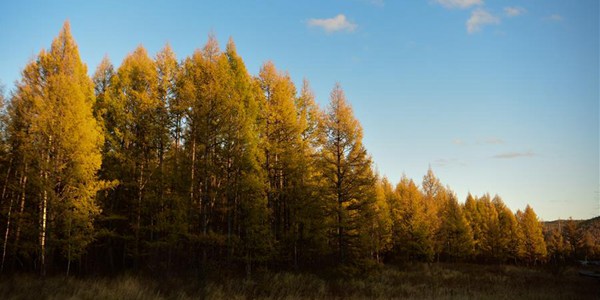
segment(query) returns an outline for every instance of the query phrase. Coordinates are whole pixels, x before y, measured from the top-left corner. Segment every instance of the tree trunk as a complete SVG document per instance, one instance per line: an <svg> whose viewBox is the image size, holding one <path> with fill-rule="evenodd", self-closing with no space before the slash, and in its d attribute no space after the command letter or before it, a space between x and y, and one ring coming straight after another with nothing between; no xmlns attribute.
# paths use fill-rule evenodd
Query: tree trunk
<svg viewBox="0 0 600 300"><path fill-rule="evenodd" d="M13 258L17 254L18 246L20 239L21 227L22 223L22 219L24 211L26 196L27 172L28 166L26 162L23 173L21 176L20 185L21 191L19 209L19 213L16 226L15 238L15 242L13 248ZM13 264L15 261L13 259Z"/></svg>
<svg viewBox="0 0 600 300"><path fill-rule="evenodd" d="M47 204L48 198L47 191L44 189L43 193L41 205L41 219L40 242L40 267L41 275L44 276L46 275L45 255L46 247L46 236L47 214Z"/></svg>
<svg viewBox="0 0 600 300"><path fill-rule="evenodd" d="M11 218L13 202L14 201L13 197L10 197L9 208L8 207L7 218L7 222L3 246L2 260L0 266L0 273L2 273L3 272L6 254L8 239L10 231ZM12 158L11 158L7 172L2 192L1 199L4 200L5 198L7 185L12 165Z"/></svg>
<svg viewBox="0 0 600 300"><path fill-rule="evenodd" d="M67 255L67 265L66 276L68 277L70 272L71 260L71 241L72 219L71 215L69 215L68 226L68 236Z"/></svg>
<svg viewBox="0 0 600 300"><path fill-rule="evenodd" d="M338 249L341 263L345 262L344 252L343 237L344 232L343 223L343 210L342 185L341 159L342 156L341 149L341 143L340 134L341 133L337 132L336 143L336 151L337 149L336 158L336 170L337 174L336 183L337 201L338 203L337 212L338 234Z"/></svg>
<svg viewBox="0 0 600 300"><path fill-rule="evenodd" d="M141 218L142 202L144 183L143 184L144 176L144 162L142 162L140 168L140 175L138 185L138 199L136 216L135 249L135 266L136 270L139 266L140 248L140 240Z"/></svg>
<svg viewBox="0 0 600 300"><path fill-rule="evenodd" d="M338 250L341 264L342 262L343 264L345 260L344 257L343 236L342 215L342 202L338 199L337 219L338 227ZM338 198L339 199L339 195Z"/></svg>
<svg viewBox="0 0 600 300"><path fill-rule="evenodd" d="M178 170L179 148L180 141L181 123L181 118L179 114L176 115L175 129L174 158L174 170L177 175Z"/></svg>
<svg viewBox="0 0 600 300"><path fill-rule="evenodd" d="M247 251L246 258L246 271L247 279L250 279L251 277L251 271L252 273L251 266L251 258L250 251Z"/></svg>
<svg viewBox="0 0 600 300"><path fill-rule="evenodd" d="M7 215L7 222L5 234L4 238L3 247L2 260L0 266L0 274L3 273L7 247L10 230L11 221L11 217L13 202L13 197L11 197L10 200L9 207Z"/></svg>
<svg viewBox="0 0 600 300"><path fill-rule="evenodd" d="M46 153L46 170L42 171L43 173L43 179L44 185L42 194L42 200L40 209L41 213L40 248L40 267L41 275L44 276L46 275L46 241L47 227L48 205L48 170L50 163L50 154L52 147L52 136L49 136L48 141L48 150Z"/></svg>
<svg viewBox="0 0 600 300"><path fill-rule="evenodd" d="M196 144L195 137L193 137L192 144L192 159L190 177L190 206L194 205L194 199L195 179L195 174L196 154Z"/></svg>
<svg viewBox="0 0 600 300"><path fill-rule="evenodd" d="M299 232L297 223L296 225L295 223L294 229L295 233L294 231L293 249L294 255L294 269L298 270L298 253L297 244Z"/></svg>

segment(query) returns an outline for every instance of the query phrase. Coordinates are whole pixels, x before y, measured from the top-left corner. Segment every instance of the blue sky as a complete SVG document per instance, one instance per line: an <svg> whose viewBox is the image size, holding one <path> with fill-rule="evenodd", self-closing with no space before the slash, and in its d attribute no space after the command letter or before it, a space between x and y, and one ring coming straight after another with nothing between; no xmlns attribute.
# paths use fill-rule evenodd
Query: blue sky
<svg viewBox="0 0 600 300"><path fill-rule="evenodd" d="M425 0L403 1L379 0L265 1L3 1L0 5L0 81L10 90L25 64L43 48L48 48L65 20L69 19L83 59L88 64L90 75L106 53L116 65L140 43L154 54L168 41L181 60L206 43L208 33L214 32L223 45L232 36L251 73L256 75L263 61L272 60L278 68L288 71L299 87L303 76L310 80L320 104L324 106L335 82L341 83L364 129L364 141L380 172L396 183L403 173L419 182L429 167L464 200L467 194L498 193L512 210L521 209L529 202L544 221L559 218L590 218L600 214L599 187L599 2L595 0L566 1L558 0Z"/></svg>

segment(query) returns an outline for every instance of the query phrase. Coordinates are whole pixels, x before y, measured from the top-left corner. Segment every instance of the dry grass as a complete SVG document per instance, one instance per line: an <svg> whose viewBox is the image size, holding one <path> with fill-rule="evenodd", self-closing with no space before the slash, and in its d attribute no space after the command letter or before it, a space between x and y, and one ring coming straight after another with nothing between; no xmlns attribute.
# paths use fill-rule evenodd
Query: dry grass
<svg viewBox="0 0 600 300"><path fill-rule="evenodd" d="M412 264L401 267L383 267L366 275L347 278L330 275L322 276L284 272L279 273L265 272L256 275L251 279L227 277L202 281L189 278L171 278L160 280L152 280L131 276L122 276L114 278L89 278L81 279L58 277L42 279L32 276L16 276L0 278L0 299L217 299L366 299L390 299L394 298L413 299L600 299L600 281L590 278L580 277L574 268L569 268L558 276L541 269L531 269L512 266L499 266L456 264Z"/></svg>

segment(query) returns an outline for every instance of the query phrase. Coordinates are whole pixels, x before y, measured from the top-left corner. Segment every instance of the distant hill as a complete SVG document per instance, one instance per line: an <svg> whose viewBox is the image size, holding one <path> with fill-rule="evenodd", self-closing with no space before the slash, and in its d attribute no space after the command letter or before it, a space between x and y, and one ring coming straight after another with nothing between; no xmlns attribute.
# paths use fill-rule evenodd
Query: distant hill
<svg viewBox="0 0 600 300"><path fill-rule="evenodd" d="M590 233L593 238L599 239L600 237L600 216L587 220L581 221L578 225L578 229Z"/></svg>
<svg viewBox="0 0 600 300"><path fill-rule="evenodd" d="M600 229L600 216L585 220L577 220L565 219L567 220L562 219L550 221L546 221L542 222L545 229L547 230L551 230L559 227L559 226L563 226L566 222L572 221L576 224L578 229L580 228L593 230L596 229Z"/></svg>
<svg viewBox="0 0 600 300"><path fill-rule="evenodd" d="M581 221L581 226L585 226L584 227L588 226L592 227L596 227L600 226L600 216L590 219Z"/></svg>
<svg viewBox="0 0 600 300"><path fill-rule="evenodd" d="M560 220L548 221L544 221L542 222L545 230L548 231L557 229L561 226L564 226L567 222L572 221L579 227L579 225L583 222L589 221L594 219L586 220L574 220L568 219L566 220L562 219L558 219Z"/></svg>
<svg viewBox="0 0 600 300"><path fill-rule="evenodd" d="M572 259L583 260L600 260L600 217L595 217L587 220L559 220L543 222L546 240L549 251L559 249L563 247L556 244L557 240L553 237L556 232L561 233L568 248L572 249L569 255Z"/></svg>

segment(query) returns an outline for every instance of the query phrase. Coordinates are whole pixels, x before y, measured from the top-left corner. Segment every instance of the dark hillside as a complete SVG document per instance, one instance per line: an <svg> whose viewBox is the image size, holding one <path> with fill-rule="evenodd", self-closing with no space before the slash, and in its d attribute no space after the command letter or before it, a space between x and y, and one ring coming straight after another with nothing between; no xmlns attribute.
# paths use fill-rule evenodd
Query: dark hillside
<svg viewBox="0 0 600 300"><path fill-rule="evenodd" d="M600 260L600 217L596 217L588 220L559 220L543 222L545 237L551 260L559 259L561 261L565 259L573 261L580 260Z"/></svg>

